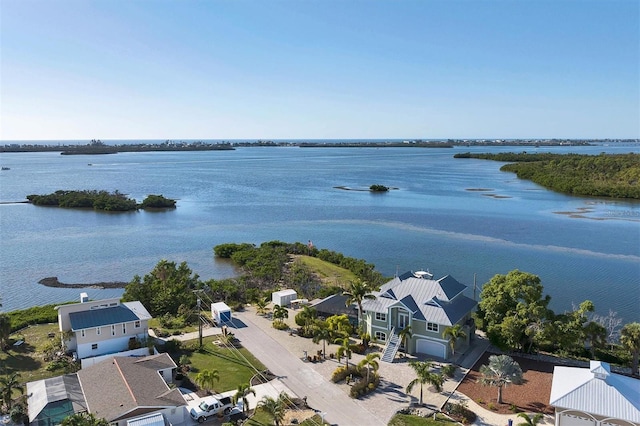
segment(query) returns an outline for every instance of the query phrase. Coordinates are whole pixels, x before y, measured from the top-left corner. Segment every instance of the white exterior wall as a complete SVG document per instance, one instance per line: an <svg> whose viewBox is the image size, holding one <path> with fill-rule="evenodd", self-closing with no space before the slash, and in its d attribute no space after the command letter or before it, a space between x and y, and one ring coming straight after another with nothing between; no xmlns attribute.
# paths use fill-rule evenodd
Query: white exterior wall
<svg viewBox="0 0 640 426"><path fill-rule="evenodd" d="M289 305L291 301L297 299L297 293L291 289L286 289L288 290L283 290L272 293L272 302L277 305L281 306L285 306Z"/></svg>
<svg viewBox="0 0 640 426"><path fill-rule="evenodd" d="M145 334L131 336L129 335L112 337L108 340L104 340L97 342L78 343L76 351L79 359L108 354L113 354L118 352L127 351L129 348L129 341L131 337L136 337L139 339L147 338ZM98 345L96 349L92 349L94 344Z"/></svg>
<svg viewBox="0 0 640 426"><path fill-rule="evenodd" d="M107 355L92 357L81 359L81 368L83 369L93 365L117 356L123 357L128 356L134 356L141 357L150 355L148 347L133 350L115 353L111 353ZM157 350L153 346L153 355L158 354Z"/></svg>

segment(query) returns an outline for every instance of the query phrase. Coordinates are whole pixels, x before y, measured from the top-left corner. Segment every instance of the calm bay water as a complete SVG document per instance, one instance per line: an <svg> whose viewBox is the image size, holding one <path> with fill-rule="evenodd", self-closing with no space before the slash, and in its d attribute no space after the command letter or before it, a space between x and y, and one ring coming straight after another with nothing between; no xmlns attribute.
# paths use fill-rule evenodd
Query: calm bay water
<svg viewBox="0 0 640 426"><path fill-rule="evenodd" d="M640 203L565 196L499 171L500 162L452 158L455 152L522 151L513 147L461 147L452 149L247 147L231 151L146 153L125 153L97 156L62 156L58 153L0 154L0 164L11 169L0 172L0 202L22 201L26 195L49 193L59 189L93 189L118 190L140 201L148 194L159 194L179 200L175 211L114 214L38 207L27 204L0 204L0 293L5 310L77 299L80 291L87 291L91 298L119 296L123 290L53 289L36 284L43 277L56 276L65 283L84 283L131 280L133 276L147 274L161 258L186 263L204 279L234 276L233 265L214 259L212 247L225 242L313 241L315 245L374 263L379 271L390 276L397 271L428 269L438 277L447 274L472 287L475 273L479 287L497 273L505 273L515 268L539 275L552 301L551 307L558 312L587 299L593 300L599 314L614 310L627 321L640 321ZM555 152L640 152L640 146L612 146L543 148ZM365 191L372 183L398 188L382 195ZM334 187L345 186L355 190L341 190Z"/></svg>

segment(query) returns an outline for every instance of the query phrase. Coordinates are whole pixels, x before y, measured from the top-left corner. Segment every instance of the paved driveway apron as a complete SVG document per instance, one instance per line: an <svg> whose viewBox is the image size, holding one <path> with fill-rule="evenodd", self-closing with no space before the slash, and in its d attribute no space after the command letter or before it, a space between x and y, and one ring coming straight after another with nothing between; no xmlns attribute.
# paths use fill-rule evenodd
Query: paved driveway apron
<svg viewBox="0 0 640 426"><path fill-rule="evenodd" d="M299 397L306 397L310 406L325 414L325 421L340 425L364 425L371 426L382 425L386 424L371 413L333 384L292 354L277 341L265 333L246 316L242 315L235 315L245 325L233 330L235 337L274 374Z"/></svg>

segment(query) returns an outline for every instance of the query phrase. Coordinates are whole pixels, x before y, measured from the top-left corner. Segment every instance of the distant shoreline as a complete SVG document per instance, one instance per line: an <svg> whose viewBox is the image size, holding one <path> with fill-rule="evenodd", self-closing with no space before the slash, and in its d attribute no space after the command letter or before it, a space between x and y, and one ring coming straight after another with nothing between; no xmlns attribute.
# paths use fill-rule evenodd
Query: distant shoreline
<svg viewBox="0 0 640 426"><path fill-rule="evenodd" d="M125 288L128 283L126 282L105 282L82 284L68 284L60 282L57 277L46 277L37 282L47 287L58 288L82 288L105 289L112 289Z"/></svg>

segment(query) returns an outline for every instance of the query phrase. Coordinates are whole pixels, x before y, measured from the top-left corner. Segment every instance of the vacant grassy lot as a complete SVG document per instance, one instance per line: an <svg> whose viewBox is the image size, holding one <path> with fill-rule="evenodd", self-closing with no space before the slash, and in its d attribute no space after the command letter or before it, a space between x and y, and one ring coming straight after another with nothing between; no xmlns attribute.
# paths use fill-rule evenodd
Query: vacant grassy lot
<svg viewBox="0 0 640 426"><path fill-rule="evenodd" d="M357 280L357 276L350 271L328 262L321 260L317 258L303 255L295 257L309 267L321 280L324 285L331 286L336 286L343 287L347 286L349 282Z"/></svg>
<svg viewBox="0 0 640 426"><path fill-rule="evenodd" d="M10 336L15 341L24 340L23 344L17 347L12 345L7 352L0 351L0 365L2 366L0 374L4 373L20 372L20 382L28 382L56 376L63 373L60 371L48 371L45 369L48 363L44 361L44 348L51 343L58 343L60 338L58 330L58 324L33 325L19 331ZM53 337L48 337L49 333L53 333Z"/></svg>
<svg viewBox="0 0 640 426"><path fill-rule="evenodd" d="M178 359L183 355L188 356L189 360L190 370L187 375L194 384L196 375L200 372L206 370L217 370L219 374L220 379L214 387L215 392L223 392L237 389L238 385L249 383L251 378L256 372L265 370L266 367L244 348L230 348L213 342L220 340L217 336L210 336L204 340L203 349L197 349L198 345L198 339L196 339L184 342L182 348L174 359Z"/></svg>

